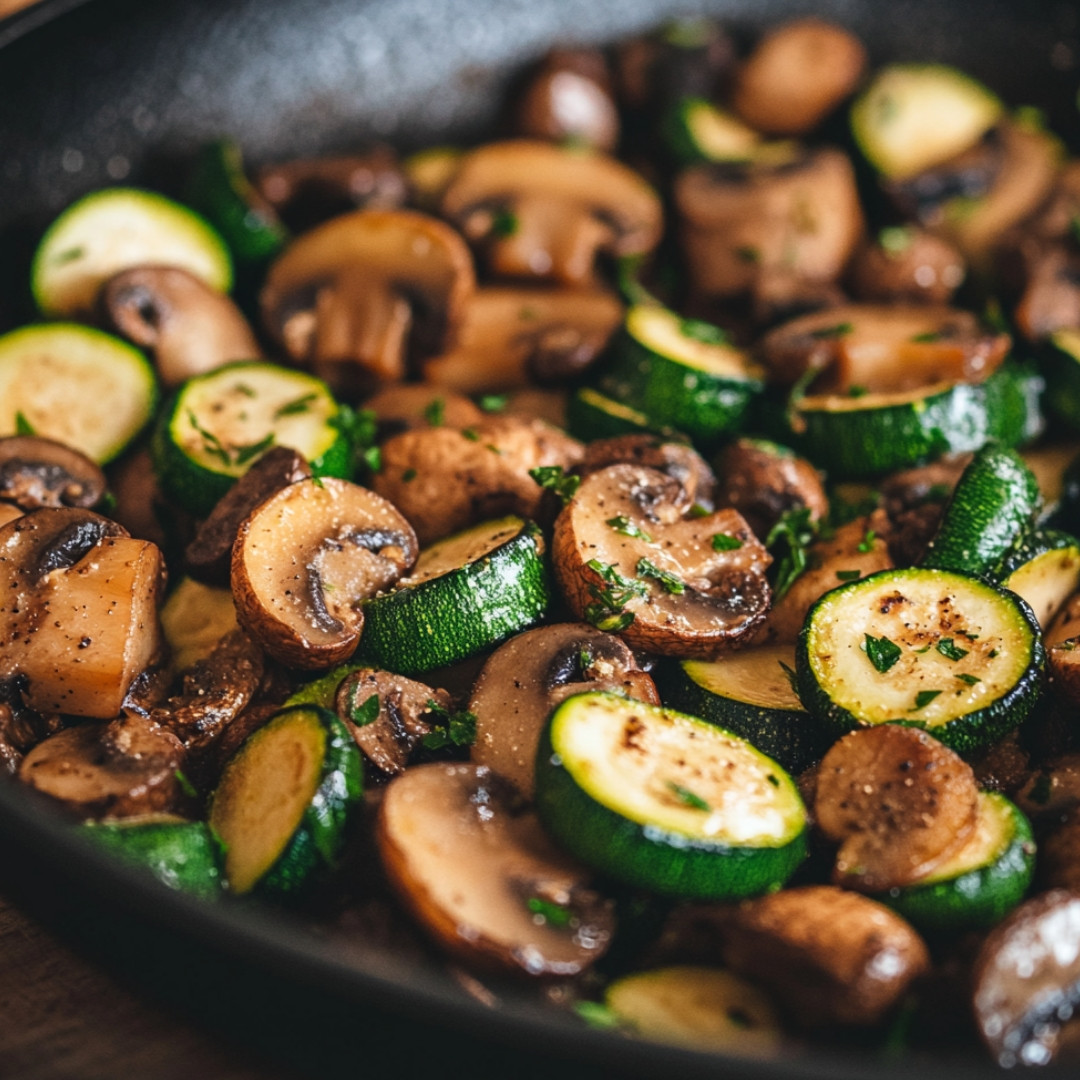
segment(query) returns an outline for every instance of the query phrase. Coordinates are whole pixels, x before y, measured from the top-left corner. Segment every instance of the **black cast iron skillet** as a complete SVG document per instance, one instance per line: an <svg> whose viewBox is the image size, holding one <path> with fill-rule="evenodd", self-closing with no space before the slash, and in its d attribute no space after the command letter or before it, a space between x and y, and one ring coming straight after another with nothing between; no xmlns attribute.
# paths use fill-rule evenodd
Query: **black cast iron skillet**
<svg viewBox="0 0 1080 1080"><path fill-rule="evenodd" d="M491 124L510 73L553 41L608 41L656 23L666 14L711 11L749 31L794 13L821 12L850 26L869 44L874 58L947 59L988 82L1009 101L1045 107L1052 127L1077 147L1078 11L1071 3L997 0L726 0L374 0L45 0L38 8L0 24L0 330L31 316L24 292L29 253L41 229L60 208L85 191L118 181L174 189L182 161L204 140L226 133L239 137L251 161L352 146L378 136L405 148L478 136ZM398 1077L467 1068L475 1075L578 1076L624 1075L873 1078L911 1076L913 1063L890 1062L868 1052L813 1049L781 1062L749 1062L640 1043L584 1028L568 1013L538 1005L533 995L506 990L494 1009L467 995L441 965L364 938L343 947L310 935L286 917L237 905L197 904L86 850L47 810L16 785L0 784L0 875L38 913L73 930L81 945L128 979L217 1031L259 1046L275 1063L311 1076L342 1067ZM962 1060L917 1063L927 1078L997 1075L974 1051Z"/></svg>

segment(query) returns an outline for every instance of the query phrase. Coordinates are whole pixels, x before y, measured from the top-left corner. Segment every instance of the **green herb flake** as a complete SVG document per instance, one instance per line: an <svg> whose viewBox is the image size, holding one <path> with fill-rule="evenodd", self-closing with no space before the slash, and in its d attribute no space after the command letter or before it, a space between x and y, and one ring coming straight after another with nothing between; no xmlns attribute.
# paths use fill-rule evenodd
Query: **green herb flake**
<svg viewBox="0 0 1080 1080"><path fill-rule="evenodd" d="M370 470L375 473L379 472L382 467L382 462L381 449L376 446L372 446L363 451L362 456L365 463Z"/></svg>
<svg viewBox="0 0 1080 1080"><path fill-rule="evenodd" d="M590 1001L578 1001L573 1008L578 1017L590 1027L600 1030L614 1030L623 1027L623 1023L615 1012L602 1003Z"/></svg>
<svg viewBox="0 0 1080 1080"><path fill-rule="evenodd" d="M508 238L515 235L519 231L520 222L516 214L508 208L501 208L493 212L489 233L492 237L501 238Z"/></svg>
<svg viewBox="0 0 1080 1080"><path fill-rule="evenodd" d="M779 665L784 673L787 680L792 691L797 694L797 676L795 670L789 665L783 661L778 661Z"/></svg>
<svg viewBox="0 0 1080 1080"><path fill-rule="evenodd" d="M416 468L407 468L402 474L402 482L407 483L412 482L418 474Z"/></svg>
<svg viewBox="0 0 1080 1080"><path fill-rule="evenodd" d="M439 427L443 426L445 418L445 400L441 397L436 397L431 400L425 408L423 413L425 421L432 427Z"/></svg>
<svg viewBox="0 0 1080 1080"><path fill-rule="evenodd" d="M293 400L279 407L274 414L274 418L277 419L295 415L299 415L307 412L311 403L318 399L319 394L313 392Z"/></svg>
<svg viewBox="0 0 1080 1080"><path fill-rule="evenodd" d="M464 710L452 713L434 699L428 699L426 705L429 713L433 714L437 721L432 731L423 737L422 744L425 748L433 750L448 746L465 747L473 745L476 739L477 718L475 713Z"/></svg>
<svg viewBox="0 0 1080 1080"><path fill-rule="evenodd" d="M348 405L340 405L336 414L327 421L329 426L339 431L354 448L368 447L374 443L378 425L378 421L374 411L369 409L357 410Z"/></svg>
<svg viewBox="0 0 1080 1080"><path fill-rule="evenodd" d="M918 692L916 696L914 708L908 711L913 712L919 711L929 704L943 692L939 688L932 690L926 690Z"/></svg>
<svg viewBox="0 0 1080 1080"><path fill-rule="evenodd" d="M202 426L194 412L188 409L188 419L191 426L202 439L204 452L219 459L227 467L232 464L230 454L221 441L215 434Z"/></svg>
<svg viewBox="0 0 1080 1080"><path fill-rule="evenodd" d="M15 417L15 434L21 436L35 436L37 432L34 426L28 420L22 411L17 411Z"/></svg>
<svg viewBox="0 0 1080 1080"><path fill-rule="evenodd" d="M233 448L234 463L239 466L246 465L261 455L275 443L275 434L271 431L262 439L253 443Z"/></svg>
<svg viewBox="0 0 1080 1080"><path fill-rule="evenodd" d="M808 336L816 340L822 340L838 338L849 335L853 332L855 326L850 322L842 322L829 326L820 328L810 332Z"/></svg>
<svg viewBox="0 0 1080 1080"><path fill-rule="evenodd" d="M726 345L729 340L728 335L720 328L705 321L693 319L681 319L680 324L680 332L685 337L709 345Z"/></svg>
<svg viewBox="0 0 1080 1080"><path fill-rule="evenodd" d="M838 580L846 582L858 580L861 577L862 571L857 569L852 570L844 570L836 571L836 576Z"/></svg>
<svg viewBox="0 0 1080 1080"><path fill-rule="evenodd" d="M637 564L636 571L639 575L657 580L668 594L681 595L685 592L686 587L683 581L676 575L657 567L652 561L642 556Z"/></svg>
<svg viewBox="0 0 1080 1080"><path fill-rule="evenodd" d="M617 533L633 538L641 539L647 543L652 542L652 537L633 522L625 515L618 515L606 520L606 524Z"/></svg>
<svg viewBox="0 0 1080 1080"><path fill-rule="evenodd" d="M665 785L675 798L684 805L692 809L707 812L711 810L710 805L698 795L692 791L677 783L669 780Z"/></svg>
<svg viewBox="0 0 1080 1080"><path fill-rule="evenodd" d="M572 920L572 912L566 907L562 906L555 902L538 896L532 896L525 902L528 911L543 922L560 929L569 926Z"/></svg>
<svg viewBox="0 0 1080 1080"><path fill-rule="evenodd" d="M743 541L733 535L726 533L717 533L712 536L711 543L713 550L719 552L737 550L743 547Z"/></svg>
<svg viewBox="0 0 1080 1080"><path fill-rule="evenodd" d="M863 539L857 546L857 550L861 553L870 553L873 549L874 542L876 538L876 532L872 529L867 529Z"/></svg>
<svg viewBox="0 0 1080 1080"><path fill-rule="evenodd" d="M699 519L710 515L711 511L701 504L695 502L691 507L687 514L688 519Z"/></svg>
<svg viewBox="0 0 1080 1080"><path fill-rule="evenodd" d="M951 491L950 487L946 484L942 483L937 483L930 486L927 490L926 497L927 501L943 501L949 498Z"/></svg>
<svg viewBox="0 0 1080 1080"><path fill-rule="evenodd" d="M377 719L380 709L379 695L375 694L370 696L359 706L354 706L350 711L350 719L356 726L361 727L369 725Z"/></svg>
<svg viewBox="0 0 1080 1080"><path fill-rule="evenodd" d="M1051 773L1044 771L1039 776L1031 788L1029 795L1029 799L1037 805L1044 806L1048 803L1051 797L1053 784Z"/></svg>
<svg viewBox="0 0 1080 1080"><path fill-rule="evenodd" d="M878 639L867 633L864 642L864 648L871 663L879 673L885 673L899 660L902 654L902 649L884 635Z"/></svg>
<svg viewBox="0 0 1080 1080"><path fill-rule="evenodd" d="M867 387L860 385L852 385L847 392L847 396L854 399L865 397L869 392Z"/></svg>
<svg viewBox="0 0 1080 1080"><path fill-rule="evenodd" d="M995 648L988 653L988 657L992 659L998 657L998 650Z"/></svg>
<svg viewBox="0 0 1080 1080"><path fill-rule="evenodd" d="M541 488L552 491L561 501L564 506L573 498L581 484L582 479L579 475L566 474L562 466L539 466L529 470L529 475Z"/></svg>
<svg viewBox="0 0 1080 1080"><path fill-rule="evenodd" d="M485 412L494 413L501 412L507 407L509 400L508 395L502 394L488 394L481 396L478 400L478 404L481 410Z"/></svg>
<svg viewBox="0 0 1080 1080"><path fill-rule="evenodd" d="M461 435L469 441L475 442L479 442L479 435L474 428L461 429Z"/></svg>
<svg viewBox="0 0 1080 1080"><path fill-rule="evenodd" d="M184 795L190 798L197 798L198 794L197 790L186 775L181 769L176 769L174 775Z"/></svg>
<svg viewBox="0 0 1080 1080"><path fill-rule="evenodd" d="M948 659L955 662L961 660L970 653L968 650L961 649L955 645L954 639L950 638L944 638L937 642L936 649L939 653Z"/></svg>
<svg viewBox="0 0 1080 1080"><path fill-rule="evenodd" d="M56 266L62 266L74 261L84 256L85 252L85 248L81 246L74 246L56 254L51 261L51 265Z"/></svg>
<svg viewBox="0 0 1080 1080"><path fill-rule="evenodd" d="M584 613L586 621L606 632L618 632L625 629L633 623L635 615L624 610L627 603L634 598L645 598L648 594L648 588L643 582L625 578L611 565L592 559L585 565L602 579L602 584L590 583L587 590L594 602L586 606Z"/></svg>
<svg viewBox="0 0 1080 1080"><path fill-rule="evenodd" d="M877 237L879 246L890 256L897 256L905 252L912 245L914 238L914 234L911 228L903 226L893 226L881 229Z"/></svg>
<svg viewBox="0 0 1080 1080"><path fill-rule="evenodd" d="M973 686L981 682L981 678L965 673L958 673L954 676L968 686Z"/></svg>
<svg viewBox="0 0 1080 1080"><path fill-rule="evenodd" d="M775 787L780 787L780 781L775 775L770 773L766 777L767 781Z"/></svg>
<svg viewBox="0 0 1080 1080"><path fill-rule="evenodd" d="M932 645L928 643L927 645L919 649L912 650L917 654L922 655L928 653L932 647Z"/></svg>
<svg viewBox="0 0 1080 1080"><path fill-rule="evenodd" d="M934 343L940 341L944 335L942 331L931 331L912 336L910 340L913 343Z"/></svg>
<svg viewBox="0 0 1080 1080"><path fill-rule="evenodd" d="M257 396L256 392L252 387L245 383L236 383L233 388L238 393L249 398L253 398ZM317 395L313 393L306 396L309 398L313 398Z"/></svg>
<svg viewBox="0 0 1080 1080"><path fill-rule="evenodd" d="M810 508L803 506L787 511L773 527L766 538L765 545L775 557L778 552L773 548L783 545L784 555L778 560L777 573L774 589L775 602L783 597L798 578L808 567L808 547L813 543L818 527L812 522Z"/></svg>
<svg viewBox="0 0 1080 1080"><path fill-rule="evenodd" d="M744 264L753 265L760 263L761 259L760 251L756 247L748 246L741 246L736 249L735 253L738 260Z"/></svg>

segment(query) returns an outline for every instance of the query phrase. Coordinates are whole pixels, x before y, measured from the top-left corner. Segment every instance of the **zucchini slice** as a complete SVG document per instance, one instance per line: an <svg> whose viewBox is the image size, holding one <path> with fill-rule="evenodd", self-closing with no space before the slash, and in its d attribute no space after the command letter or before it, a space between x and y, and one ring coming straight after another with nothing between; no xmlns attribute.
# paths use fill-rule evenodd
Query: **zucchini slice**
<svg viewBox="0 0 1080 1080"><path fill-rule="evenodd" d="M221 895L223 885L222 862L222 846L206 823L186 820L171 815L161 814L111 821L89 822L81 826L82 833L95 844L128 863L146 868L166 886L208 899Z"/></svg>
<svg viewBox="0 0 1080 1080"><path fill-rule="evenodd" d="M536 624L547 611L550 592L544 558L544 540L537 525L512 516L480 524L422 550L412 573L389 592L364 603L364 628L358 654L375 665L402 674L411 674L457 662L493 646L513 634Z"/></svg>
<svg viewBox="0 0 1080 1080"><path fill-rule="evenodd" d="M230 891L244 895L256 888L267 893L293 893L302 887L318 867L332 865L342 847L346 824L362 793L362 766L359 752L347 729L333 713L314 706L298 706L282 710L244 742L227 764L210 803L209 823L226 846L225 869Z"/></svg>
<svg viewBox="0 0 1080 1080"><path fill-rule="evenodd" d="M900 913L919 929L945 931L987 928L999 923L1023 898L1032 880L1035 860L1035 848L1030 823L1018 808L1001 793L980 792L976 825L973 835L958 853L918 883L891 891L878 898Z"/></svg>
<svg viewBox="0 0 1080 1080"><path fill-rule="evenodd" d="M0 436L31 433L74 447L101 465L115 458L151 419L158 398L154 370L141 352L120 339L88 327L72 323L29 325L0 337Z"/></svg>
<svg viewBox="0 0 1080 1080"><path fill-rule="evenodd" d="M797 645L796 667L799 696L811 713L840 732L887 723L900 723L921 728L963 755L973 753L997 741L1027 717L1042 688L1045 659L1039 627L1029 607L1020 598L972 575L924 568L886 570L828 592L811 608Z"/></svg>
<svg viewBox="0 0 1080 1080"><path fill-rule="evenodd" d="M832 734L823 730L802 705L794 688L794 645L763 645L735 652L717 661L686 660L663 665L656 674L663 700L671 706L714 723L744 738L792 772L800 772L822 755Z"/></svg>
<svg viewBox="0 0 1080 1080"><path fill-rule="evenodd" d="M668 435L673 433L653 423L647 415L590 387L581 387L567 400L566 426L571 435L583 442L629 434L654 433Z"/></svg>
<svg viewBox="0 0 1080 1080"><path fill-rule="evenodd" d="M90 193L66 209L47 230L34 256L30 283L37 304L45 316L62 317L92 313L101 285L114 274L142 264L183 268L219 291L228 292L232 284L232 267L227 247L215 231L195 212L159 194L132 188L116 187Z"/></svg>
<svg viewBox="0 0 1080 1080"><path fill-rule="evenodd" d="M1049 410L1074 429L1080 429L1080 329L1067 329L1058 331L1052 335L1043 355L1043 367L1047 383L1047 402Z"/></svg>
<svg viewBox="0 0 1080 1080"><path fill-rule="evenodd" d="M1038 529L1022 538L1004 557L992 576L1004 587L1019 595L1032 609L1044 632L1071 595L1080 588L1080 542L1071 534L1049 529Z"/></svg>
<svg viewBox="0 0 1080 1080"><path fill-rule="evenodd" d="M762 148L763 140L761 134L730 113L721 109L706 99L690 97L682 99L671 109L664 122L663 133L669 149L677 160L686 165L713 162L745 163L754 160Z"/></svg>
<svg viewBox="0 0 1080 1080"><path fill-rule="evenodd" d="M856 142L869 163L891 180L907 179L936 166L972 147L1000 118L1004 109L999 99L979 82L950 66L908 63L884 66L851 108L851 127Z"/></svg>
<svg viewBox="0 0 1080 1080"><path fill-rule="evenodd" d="M1039 402L1043 381L1031 367L1008 361L982 383L942 383L896 393L874 393L858 396L836 394L804 396L793 403L787 418L787 430L778 436L829 473L833 480L869 479L948 454L975 451L994 438L1009 447L1033 440L1044 427Z"/></svg>
<svg viewBox="0 0 1080 1080"><path fill-rule="evenodd" d="M586 863L622 882L654 892L688 898L727 900L781 888L806 856L806 812L794 782L780 766L736 735L695 717L605 693L593 692L570 697L554 713L541 739L537 757L536 798L540 819L559 844Z"/></svg>
<svg viewBox="0 0 1080 1080"><path fill-rule="evenodd" d="M191 379L179 389L159 421L152 445L155 469L164 491L193 514L204 517L233 484L266 450L275 445L290 446L309 462L314 476L346 477L350 474L352 450L342 428L335 423L340 408L325 383L306 373L258 361L241 361Z"/></svg>
<svg viewBox="0 0 1080 1080"><path fill-rule="evenodd" d="M759 1057L776 1053L783 1046L783 1032L773 1007L762 990L729 971L697 966L675 966L631 974L615 981L605 991L605 1004L616 1018L638 1035L652 1040L695 1049Z"/></svg>
<svg viewBox="0 0 1080 1080"><path fill-rule="evenodd" d="M1041 502L1037 480L1017 453L996 445L988 445L978 452L962 474L945 509L940 526L922 561L924 567L986 575L1031 526Z"/></svg>
<svg viewBox="0 0 1080 1080"><path fill-rule="evenodd" d="M209 656L223 637L239 627L231 589L208 586L186 576L172 590L160 612L161 624L171 657L171 669L175 672L183 671Z"/></svg>
<svg viewBox="0 0 1080 1080"><path fill-rule="evenodd" d="M711 324L683 318L658 305L638 305L628 311L622 333L612 345L612 357L598 386L601 392L645 414L651 427L669 427L706 442L740 426L752 401L764 391L764 373L744 352L729 343L723 331Z"/></svg>

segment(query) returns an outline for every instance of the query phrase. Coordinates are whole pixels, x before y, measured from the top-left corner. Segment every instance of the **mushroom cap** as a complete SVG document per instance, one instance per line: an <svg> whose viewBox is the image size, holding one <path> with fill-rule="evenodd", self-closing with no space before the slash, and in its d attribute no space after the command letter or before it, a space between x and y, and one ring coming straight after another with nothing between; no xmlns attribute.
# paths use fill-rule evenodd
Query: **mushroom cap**
<svg viewBox="0 0 1080 1080"><path fill-rule="evenodd" d="M239 528L232 556L231 580L239 622L270 656L286 665L308 669L324 668L349 659L356 647L363 627L362 601L391 587L415 562L419 547L412 527L389 502L370 490L337 478L303 479L278 491L257 507Z"/></svg>
<svg viewBox="0 0 1080 1080"><path fill-rule="evenodd" d="M14 504L24 510L32 510L44 507L69 507L88 508L97 504L104 495L107 485L105 476L99 466L84 454L63 443L36 436L14 436L0 439L0 499Z"/></svg>

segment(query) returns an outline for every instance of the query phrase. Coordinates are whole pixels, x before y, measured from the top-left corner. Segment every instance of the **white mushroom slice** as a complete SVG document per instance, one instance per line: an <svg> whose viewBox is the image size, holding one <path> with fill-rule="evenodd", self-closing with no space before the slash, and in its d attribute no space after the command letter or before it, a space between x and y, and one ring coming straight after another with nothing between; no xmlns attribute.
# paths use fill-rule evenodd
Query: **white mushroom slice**
<svg viewBox="0 0 1080 1080"><path fill-rule="evenodd" d="M589 888L587 872L552 847L532 812L521 812L509 788L485 767L472 764L435 763L412 768L391 783L381 804L376 833L379 850L392 886L429 935L442 947L470 965L541 976L576 975L604 954L614 929L613 904Z"/></svg>
<svg viewBox="0 0 1080 1080"><path fill-rule="evenodd" d="M764 620L771 598L765 572L772 559L737 511L726 509L701 517L686 517L681 484L657 470L635 465L615 465L588 476L557 519L552 546L555 575L573 612L602 629L620 633L630 644L662 654L712 660L728 647L747 639Z"/></svg>
<svg viewBox="0 0 1080 1080"><path fill-rule="evenodd" d="M419 548L412 527L388 501L371 491L337 478L305 479L280 490L263 503L241 524L233 550L231 580L239 621L270 656L290 666L315 669L342 662L354 652L363 626L362 601L391 587L415 562Z"/></svg>

